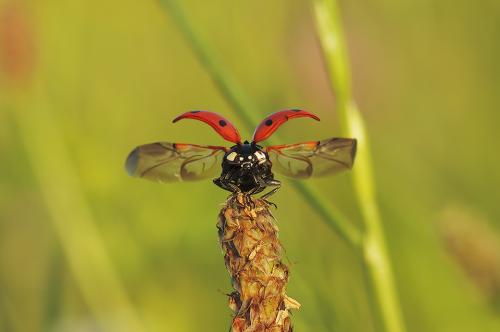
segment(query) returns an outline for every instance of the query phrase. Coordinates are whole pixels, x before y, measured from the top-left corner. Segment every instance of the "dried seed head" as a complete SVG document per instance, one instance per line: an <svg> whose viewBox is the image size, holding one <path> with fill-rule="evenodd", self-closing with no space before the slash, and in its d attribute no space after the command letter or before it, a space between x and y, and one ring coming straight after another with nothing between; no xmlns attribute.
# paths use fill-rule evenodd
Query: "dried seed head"
<svg viewBox="0 0 500 332"><path fill-rule="evenodd" d="M282 247L278 240L278 229L269 210L270 205L264 200L244 196L240 194L231 196L219 214L218 230L220 243L224 252L225 264L231 276L232 285L235 291L229 295L229 306L234 312L232 327L232 332L259 332L263 331L284 332L292 331L289 310L299 308L300 304L285 294L289 274L288 268L281 260Z"/></svg>

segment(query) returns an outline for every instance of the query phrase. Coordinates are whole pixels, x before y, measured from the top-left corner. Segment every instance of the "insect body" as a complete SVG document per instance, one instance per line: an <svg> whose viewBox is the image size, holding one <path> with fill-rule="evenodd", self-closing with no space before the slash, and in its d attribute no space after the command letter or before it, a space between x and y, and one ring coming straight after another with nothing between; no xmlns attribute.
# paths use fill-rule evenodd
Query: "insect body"
<svg viewBox="0 0 500 332"><path fill-rule="evenodd" d="M268 196L278 190L281 184L280 181L274 179L271 169L272 164L269 159L268 155L263 148L254 142L250 143L246 141L244 143L233 146L224 156L222 162L222 173L220 177L214 180L215 184L222 188L232 192L246 192L250 194L259 193L269 186L276 187L265 196Z"/></svg>
<svg viewBox="0 0 500 332"><path fill-rule="evenodd" d="M188 181L207 178L215 175L222 168L220 176L212 181L218 186L233 193L242 192L250 195L262 192L269 187L273 188L263 198L270 196L280 188L281 182L274 179L273 170L288 177L302 179L331 174L352 168L356 151L356 140L347 138L332 138L320 141L311 141L297 144L263 147L257 144L271 136L283 123L292 118L307 117L319 120L314 114L301 110L285 110L273 114L264 119L254 132L252 142L242 142L237 129L227 120L216 113L204 111L194 111L185 113L176 118L173 122L188 118L202 121L213 127L216 132L226 140L236 144L229 148L220 146L206 146L187 144L160 142L139 146L132 151L126 160L126 168L130 175L161 182Z"/></svg>

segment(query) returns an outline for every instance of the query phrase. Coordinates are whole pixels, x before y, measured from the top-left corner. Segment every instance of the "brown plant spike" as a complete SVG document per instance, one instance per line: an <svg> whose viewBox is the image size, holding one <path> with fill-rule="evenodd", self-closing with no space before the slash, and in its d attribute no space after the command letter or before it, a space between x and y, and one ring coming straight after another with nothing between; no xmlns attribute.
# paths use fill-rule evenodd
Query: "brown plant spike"
<svg viewBox="0 0 500 332"><path fill-rule="evenodd" d="M297 309L301 306L297 301L289 297L285 293L289 275L288 268L281 260L282 247L278 239L278 229L270 212L270 204L264 200L254 198L240 194L230 196L220 213L218 224L219 238L224 254L225 264L231 276L232 284L235 291L229 295L229 306L234 312L231 332L292 332L289 309Z"/></svg>

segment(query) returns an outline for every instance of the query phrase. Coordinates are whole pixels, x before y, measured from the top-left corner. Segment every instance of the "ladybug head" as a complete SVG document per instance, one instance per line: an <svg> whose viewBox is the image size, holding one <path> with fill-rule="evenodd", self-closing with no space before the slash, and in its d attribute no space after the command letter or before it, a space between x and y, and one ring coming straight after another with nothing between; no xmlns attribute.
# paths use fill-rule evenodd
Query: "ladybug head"
<svg viewBox="0 0 500 332"><path fill-rule="evenodd" d="M254 166L265 163L268 159L268 155L263 151L261 147L252 142L252 143L246 141L242 144L238 144L234 146L225 154L223 162L233 166L238 166L244 168L251 168Z"/></svg>

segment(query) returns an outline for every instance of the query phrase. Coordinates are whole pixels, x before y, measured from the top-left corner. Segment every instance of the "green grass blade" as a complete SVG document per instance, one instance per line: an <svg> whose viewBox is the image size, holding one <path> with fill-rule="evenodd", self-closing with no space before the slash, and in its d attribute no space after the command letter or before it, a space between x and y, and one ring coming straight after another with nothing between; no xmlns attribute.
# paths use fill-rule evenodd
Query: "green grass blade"
<svg viewBox="0 0 500 332"><path fill-rule="evenodd" d="M404 332L405 328L400 308L389 257L387 251L384 234L375 195L376 191L374 181L369 138L367 134L362 116L352 99L351 90L351 79L346 48L337 6L335 0L315 0L314 5L314 11L316 19L318 33L325 56L332 85L335 90L337 98L337 108L343 133L349 137L354 137L358 139L358 152L356 164L353 170L353 177L355 192L363 217L365 227L362 254L368 274L374 289L375 299L385 331L394 332Z"/></svg>

